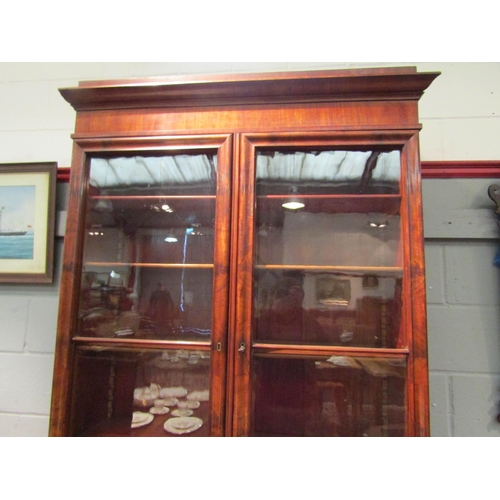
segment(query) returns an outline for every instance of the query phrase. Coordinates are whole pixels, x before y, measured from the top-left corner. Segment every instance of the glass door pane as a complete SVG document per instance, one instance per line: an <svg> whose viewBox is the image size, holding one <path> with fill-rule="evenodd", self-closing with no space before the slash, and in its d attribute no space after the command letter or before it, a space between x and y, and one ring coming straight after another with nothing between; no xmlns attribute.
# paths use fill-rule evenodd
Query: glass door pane
<svg viewBox="0 0 500 500"><path fill-rule="evenodd" d="M325 356L302 356L284 357L255 355L252 362L253 382L253 424L251 435L256 436L370 436L404 436L406 417L406 381L407 367L405 358L346 356L339 355Z"/></svg>
<svg viewBox="0 0 500 500"><path fill-rule="evenodd" d="M79 347L76 352L76 371L74 381L74 414L70 435L77 436L188 437L210 436L209 382L210 378L210 352L206 350L189 350L183 349L169 350L118 348L98 349L90 347Z"/></svg>
<svg viewBox="0 0 500 500"><path fill-rule="evenodd" d="M384 152L325 151L320 153L261 153L257 155L256 193L257 197L255 271L255 340L372 347L397 347L400 343L402 269L399 189L400 151Z"/></svg>
<svg viewBox="0 0 500 500"><path fill-rule="evenodd" d="M256 193L252 359L252 435L360 435L381 432L398 434L404 431L406 406L405 399L406 359L402 354L398 359L384 358L389 349L401 348L406 342L402 321L403 260L401 238L400 150L326 150L322 151L257 151L256 156ZM384 366L375 374L370 371L370 360ZM366 349L374 349L373 356L366 357ZM329 355L324 357L325 348L329 349Z"/></svg>
<svg viewBox="0 0 500 500"><path fill-rule="evenodd" d="M210 340L211 325L216 189L216 157L206 155L120 158L109 159L95 158L90 161L90 192L86 217L82 283L83 291L79 311L78 336L99 337L167 339L185 340L190 339Z"/></svg>

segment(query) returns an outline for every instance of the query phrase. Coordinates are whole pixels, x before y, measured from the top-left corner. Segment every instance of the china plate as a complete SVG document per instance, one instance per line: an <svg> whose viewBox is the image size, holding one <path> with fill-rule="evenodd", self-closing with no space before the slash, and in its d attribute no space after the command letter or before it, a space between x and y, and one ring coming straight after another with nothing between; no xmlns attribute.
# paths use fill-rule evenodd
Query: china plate
<svg viewBox="0 0 500 500"><path fill-rule="evenodd" d="M136 428L141 427L147 425L151 423L154 417L151 413L139 412L133 412L131 427L132 428Z"/></svg>
<svg viewBox="0 0 500 500"><path fill-rule="evenodd" d="M200 401L192 400L188 400L187 403L187 408L192 409L196 409L200 407Z"/></svg>
<svg viewBox="0 0 500 500"><path fill-rule="evenodd" d="M175 397L166 397L164 400L165 407L166 406L175 406L178 404L179 400Z"/></svg>
<svg viewBox="0 0 500 500"><path fill-rule="evenodd" d="M172 411L172 416L177 417L185 417L190 416L193 414L193 410L189 409L177 409Z"/></svg>
<svg viewBox="0 0 500 500"><path fill-rule="evenodd" d="M177 397L177 398L186 396L188 392L187 389L181 386L177 386L179 387L170 387L162 388L159 392L160 396L164 398L169 397Z"/></svg>
<svg viewBox="0 0 500 500"><path fill-rule="evenodd" d="M163 415L169 412L169 408L166 406L159 410L154 407L151 407L149 411L151 414L158 415Z"/></svg>
<svg viewBox="0 0 500 500"><path fill-rule="evenodd" d="M187 395L187 399L189 400L200 401L208 401L209 399L209 393L208 389L203 391L194 391Z"/></svg>
<svg viewBox="0 0 500 500"><path fill-rule="evenodd" d="M178 435L193 432L199 429L203 424L203 420L197 417L175 417L167 420L164 424L164 429L168 432Z"/></svg>

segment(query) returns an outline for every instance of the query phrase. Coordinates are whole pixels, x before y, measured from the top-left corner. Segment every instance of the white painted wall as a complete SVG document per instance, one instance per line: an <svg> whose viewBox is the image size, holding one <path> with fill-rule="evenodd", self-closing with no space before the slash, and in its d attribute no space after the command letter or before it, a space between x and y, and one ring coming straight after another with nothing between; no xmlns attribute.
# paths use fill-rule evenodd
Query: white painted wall
<svg viewBox="0 0 500 500"><path fill-rule="evenodd" d="M493 206L486 194L487 186L496 180L425 180L424 185L424 200L429 318L429 352L431 375L431 431L433 436L500 436L500 425L496 421L500 397L500 271L491 264L499 242ZM420 115L423 126L421 137L421 155L423 160L499 160L500 150L500 63L229 63L0 63L0 163L57 161L60 167L70 166L72 145L70 137L74 127L75 113L59 94L57 88L77 85L78 81L178 74L277 71L413 65L420 71L442 71L441 75L420 100ZM56 245L56 282L52 285L0 285L0 436L47 436L61 261L62 239L58 237ZM66 191L64 185L58 188L58 209L64 209Z"/></svg>

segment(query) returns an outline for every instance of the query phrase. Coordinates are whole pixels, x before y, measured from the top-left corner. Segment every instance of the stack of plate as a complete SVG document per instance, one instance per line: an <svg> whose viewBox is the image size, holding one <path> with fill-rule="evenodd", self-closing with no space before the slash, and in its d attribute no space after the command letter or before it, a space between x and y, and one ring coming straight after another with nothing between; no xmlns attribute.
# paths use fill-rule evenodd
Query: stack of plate
<svg viewBox="0 0 500 500"><path fill-rule="evenodd" d="M190 417L177 417L168 419L164 424L164 429L168 432L175 434L181 434L190 433L195 431L199 429L203 424L203 420L197 417Z"/></svg>

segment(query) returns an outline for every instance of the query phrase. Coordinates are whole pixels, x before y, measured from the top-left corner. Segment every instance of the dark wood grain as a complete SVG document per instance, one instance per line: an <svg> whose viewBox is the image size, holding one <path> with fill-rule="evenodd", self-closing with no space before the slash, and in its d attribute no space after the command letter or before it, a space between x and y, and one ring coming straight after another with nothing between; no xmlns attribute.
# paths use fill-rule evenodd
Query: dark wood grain
<svg viewBox="0 0 500 500"><path fill-rule="evenodd" d="M214 75L164 78L152 79L135 82L115 81L88 83L74 89L61 89L61 93L78 112L99 109L120 109L156 107L169 108L190 107L204 105L212 107L232 105L247 105L280 104L302 102L331 102L351 100L375 101L392 99L409 100L419 99L425 89L434 79L437 73L416 73L413 67L395 71L390 69L386 71L364 69L340 71L272 73L253 75Z"/></svg>

